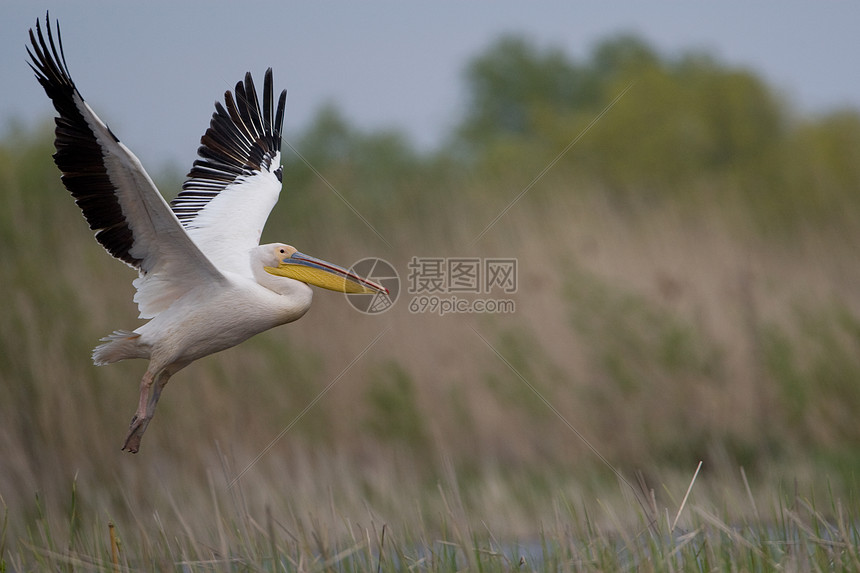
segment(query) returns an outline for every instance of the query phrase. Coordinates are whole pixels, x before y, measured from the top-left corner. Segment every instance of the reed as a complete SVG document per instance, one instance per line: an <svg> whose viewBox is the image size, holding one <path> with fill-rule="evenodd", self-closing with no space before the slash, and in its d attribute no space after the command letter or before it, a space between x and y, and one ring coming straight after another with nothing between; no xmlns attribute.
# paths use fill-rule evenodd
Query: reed
<svg viewBox="0 0 860 573"><path fill-rule="evenodd" d="M514 313L411 313L408 293L383 315L360 315L338 294L319 292L307 317L192 365L171 380L139 456L118 451L135 403L141 363L93 367L88 356L101 335L138 324L131 300L134 274L103 254L57 179L47 133L10 135L0 146L0 299L5 303L0 319L0 511L0 571L58 570L498 571L858 569L856 413L860 408L860 267L855 263L860 227L838 171L824 170L826 156L802 166L803 145L772 153L810 182L813 173L830 173L811 196L750 197L751 178L736 170L675 179L662 191L653 181L641 193L581 169L585 157L575 155L535 178L557 152L552 139L529 143L504 140L471 163L441 152L420 155L391 133L356 138L345 161L307 152L326 181L287 157L284 193L264 236L345 264L372 255L392 262L406 287L411 257L516 257L519 271ZM776 163L755 167L755 178L781 172ZM804 126L805 138L823 137L822 127ZM782 174L764 187L779 188Z"/></svg>

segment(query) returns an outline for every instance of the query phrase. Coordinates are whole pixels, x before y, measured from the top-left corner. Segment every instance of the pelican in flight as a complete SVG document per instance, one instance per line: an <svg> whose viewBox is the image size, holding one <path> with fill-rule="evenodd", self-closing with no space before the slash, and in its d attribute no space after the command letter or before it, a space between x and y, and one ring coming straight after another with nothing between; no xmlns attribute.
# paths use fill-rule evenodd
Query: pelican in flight
<svg viewBox="0 0 860 573"><path fill-rule="evenodd" d="M75 199L97 240L110 254L138 271L134 300L145 323L134 331L118 330L104 338L91 357L97 366L135 358L150 360L141 381L139 402L122 448L135 454L169 377L199 358L230 348L259 333L303 317L312 303L312 285L348 293L388 293L387 289L344 268L304 254L288 244L259 244L261 232L281 190L280 150L286 91L281 92L275 109L271 68L265 73L262 108L250 72L217 104L181 192L168 205L139 161L85 102L68 72L58 23L55 38L46 16L46 36L38 22L30 31L29 64L57 111L54 158L65 186Z"/></svg>

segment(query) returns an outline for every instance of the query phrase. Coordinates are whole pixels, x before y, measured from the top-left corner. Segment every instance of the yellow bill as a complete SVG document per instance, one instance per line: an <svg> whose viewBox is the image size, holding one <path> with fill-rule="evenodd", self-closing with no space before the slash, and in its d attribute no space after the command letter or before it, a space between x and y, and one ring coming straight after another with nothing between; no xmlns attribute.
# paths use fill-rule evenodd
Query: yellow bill
<svg viewBox="0 0 860 573"><path fill-rule="evenodd" d="M340 266L297 252L281 262L278 267L265 267L265 271L273 275L282 276L303 282L307 284L335 291L347 293L362 294L388 293L388 289L368 279L359 276Z"/></svg>

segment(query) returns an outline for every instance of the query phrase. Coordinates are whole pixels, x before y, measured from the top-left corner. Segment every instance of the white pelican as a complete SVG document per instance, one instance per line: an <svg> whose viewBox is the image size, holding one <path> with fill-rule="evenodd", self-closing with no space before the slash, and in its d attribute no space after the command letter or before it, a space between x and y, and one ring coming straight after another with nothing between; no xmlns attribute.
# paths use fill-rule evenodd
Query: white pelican
<svg viewBox="0 0 860 573"><path fill-rule="evenodd" d="M68 73L58 23L56 44L46 15L47 42L37 19L35 31L30 30L29 64L57 111L54 161L62 173L62 182L75 199L98 242L112 255L138 270L134 300L145 323L134 331L116 330L92 351L94 364L102 365L136 357L150 360L140 384L140 399L122 449L136 454L162 391L171 376L195 360L233 346L270 328L297 320L306 313L312 301L312 285L343 292L388 294L386 289L343 268L298 252L294 247L282 243L259 245L260 234L281 189L280 147L286 91L281 92L274 115L271 68L265 73L262 109L250 73L218 103L181 193L168 205L134 154L120 141L85 102Z"/></svg>

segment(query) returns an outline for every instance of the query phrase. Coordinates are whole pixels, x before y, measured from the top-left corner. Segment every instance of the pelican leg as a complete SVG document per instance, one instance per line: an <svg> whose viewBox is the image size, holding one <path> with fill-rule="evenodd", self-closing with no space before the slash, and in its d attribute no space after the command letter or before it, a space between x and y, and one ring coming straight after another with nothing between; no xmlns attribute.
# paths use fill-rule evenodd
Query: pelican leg
<svg viewBox="0 0 860 573"><path fill-rule="evenodd" d="M154 416L155 410L162 391L166 385L171 375L171 373L167 371L162 371L157 378L147 404L146 412L146 416L149 420Z"/></svg>
<svg viewBox="0 0 860 573"><path fill-rule="evenodd" d="M140 395L138 408L132 420L122 449L134 454L139 451L141 439L149 423L154 415L158 400L163 389L170 377L170 373L163 370L154 376L149 370L145 373L140 386Z"/></svg>

